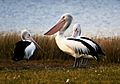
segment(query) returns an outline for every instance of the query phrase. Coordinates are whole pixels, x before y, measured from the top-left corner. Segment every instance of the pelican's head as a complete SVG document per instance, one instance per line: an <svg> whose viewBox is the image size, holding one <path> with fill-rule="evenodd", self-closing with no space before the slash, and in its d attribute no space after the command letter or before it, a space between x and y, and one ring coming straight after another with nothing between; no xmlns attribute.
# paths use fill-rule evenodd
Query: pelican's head
<svg viewBox="0 0 120 84"><path fill-rule="evenodd" d="M63 32L69 27L71 23L73 18L71 14L67 13L65 14L63 14L57 22L49 31L44 34L45 35L51 35L57 32L58 31Z"/></svg>
<svg viewBox="0 0 120 84"><path fill-rule="evenodd" d="M31 41L31 37L32 39L30 32L25 29L26 30L22 30L21 33L21 38L23 41L27 40Z"/></svg>
<svg viewBox="0 0 120 84"><path fill-rule="evenodd" d="M79 23L76 23L73 27L73 31L72 36L74 37L82 35L81 34L81 28Z"/></svg>
<svg viewBox="0 0 120 84"><path fill-rule="evenodd" d="M40 47L37 43L32 37L30 33L30 32L25 29L26 30L22 30L21 33L21 39L24 41L29 41L34 43L39 47Z"/></svg>

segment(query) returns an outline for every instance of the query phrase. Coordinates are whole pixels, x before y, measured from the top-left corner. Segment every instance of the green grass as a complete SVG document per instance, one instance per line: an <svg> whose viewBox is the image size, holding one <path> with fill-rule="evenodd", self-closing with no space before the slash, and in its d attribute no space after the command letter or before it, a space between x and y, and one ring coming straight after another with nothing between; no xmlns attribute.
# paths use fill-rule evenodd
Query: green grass
<svg viewBox="0 0 120 84"><path fill-rule="evenodd" d="M116 65L112 66L101 66L93 68L80 68L82 69L78 68L48 68L32 69L13 70L8 70L0 71L0 83L2 84L6 83L4 84L65 84L67 83L67 79L68 81L69 79L68 84L116 84L120 83L120 65Z"/></svg>

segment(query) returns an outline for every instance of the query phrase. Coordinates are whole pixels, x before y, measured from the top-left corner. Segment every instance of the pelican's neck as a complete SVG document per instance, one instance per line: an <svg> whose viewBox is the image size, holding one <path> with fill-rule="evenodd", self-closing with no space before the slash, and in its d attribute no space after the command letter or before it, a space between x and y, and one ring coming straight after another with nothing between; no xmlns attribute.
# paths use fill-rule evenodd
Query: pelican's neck
<svg viewBox="0 0 120 84"><path fill-rule="evenodd" d="M67 21L66 22L62 28L60 28L62 29L57 32L57 35L55 39L57 44L59 44L61 43L63 39L66 39L64 35L64 33L69 26L70 26L72 19L71 19ZM59 46L60 45L58 45L58 46Z"/></svg>
<svg viewBox="0 0 120 84"><path fill-rule="evenodd" d="M63 36L64 35L64 31L58 31L57 35Z"/></svg>
<svg viewBox="0 0 120 84"><path fill-rule="evenodd" d="M59 31L58 30L57 35L55 38L57 44L61 43L61 42L65 37L64 36L64 32ZM59 46L59 45L58 44L58 46Z"/></svg>
<svg viewBox="0 0 120 84"><path fill-rule="evenodd" d="M82 30L78 31L78 36L81 36L81 31Z"/></svg>

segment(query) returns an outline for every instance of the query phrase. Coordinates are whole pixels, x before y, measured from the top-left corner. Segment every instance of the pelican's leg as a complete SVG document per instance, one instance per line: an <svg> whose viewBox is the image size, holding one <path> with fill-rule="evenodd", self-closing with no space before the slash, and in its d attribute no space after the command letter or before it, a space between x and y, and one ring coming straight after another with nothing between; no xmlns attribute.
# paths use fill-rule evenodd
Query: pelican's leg
<svg viewBox="0 0 120 84"><path fill-rule="evenodd" d="M80 65L80 58L77 58L77 62L76 67L79 67Z"/></svg>
<svg viewBox="0 0 120 84"><path fill-rule="evenodd" d="M83 58L79 58L78 63L78 67L81 67L82 64L81 64L83 60L81 59Z"/></svg>
<svg viewBox="0 0 120 84"><path fill-rule="evenodd" d="M80 65L82 65L84 60L83 59L85 58L82 58L80 62Z"/></svg>
<svg viewBox="0 0 120 84"><path fill-rule="evenodd" d="M76 62L77 58L76 57L73 65L73 67L76 67Z"/></svg>
<svg viewBox="0 0 120 84"><path fill-rule="evenodd" d="M77 67L80 67L81 65L81 58L77 58Z"/></svg>
<svg viewBox="0 0 120 84"><path fill-rule="evenodd" d="M85 58L83 58L79 60L79 64L80 62L79 67L84 66L86 65L87 61L87 59Z"/></svg>
<svg viewBox="0 0 120 84"><path fill-rule="evenodd" d="M83 58L82 65L85 65L87 59L85 58Z"/></svg>
<svg viewBox="0 0 120 84"><path fill-rule="evenodd" d="M81 67L83 59L84 58L79 58L79 62L78 67Z"/></svg>
<svg viewBox="0 0 120 84"><path fill-rule="evenodd" d="M84 59L84 66L86 66L88 62L88 59Z"/></svg>
<svg viewBox="0 0 120 84"><path fill-rule="evenodd" d="M85 58L83 58L83 63L81 64L85 65L87 59Z"/></svg>

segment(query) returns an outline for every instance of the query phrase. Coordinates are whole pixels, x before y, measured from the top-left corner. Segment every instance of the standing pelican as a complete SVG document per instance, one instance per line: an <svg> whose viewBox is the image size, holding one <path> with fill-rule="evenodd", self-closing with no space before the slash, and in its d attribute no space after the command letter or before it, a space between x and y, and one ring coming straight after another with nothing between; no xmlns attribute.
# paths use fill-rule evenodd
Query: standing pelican
<svg viewBox="0 0 120 84"><path fill-rule="evenodd" d="M25 29L26 30L21 31L21 38L22 40L17 42L16 45L15 49L14 50L14 55L12 59L12 60L17 61L24 59L29 59L33 54L36 48L35 44L33 43L36 43L38 45L33 39L31 36L30 32Z"/></svg>
<svg viewBox="0 0 120 84"><path fill-rule="evenodd" d="M97 54L92 46L91 46L87 43L79 39L73 38L66 38L64 35L65 30L69 27L72 21L73 18L70 14L66 13L68 14L63 14L60 19L49 31L44 34L47 35L51 35L57 32L57 36L55 38L57 45L62 51L69 54L74 57L75 57L74 66L74 67L78 67L80 63L79 62L79 58L83 57L86 58L94 58L98 61L99 59Z"/></svg>
<svg viewBox="0 0 120 84"><path fill-rule="evenodd" d="M102 50L100 46L95 42L89 38L80 36L81 34L81 29L80 24L76 23L73 27L73 31L72 36L74 38L79 39L87 43L93 47L98 55L98 56L102 56L105 55ZM87 63L88 59L83 58L82 61L81 59L82 64Z"/></svg>

